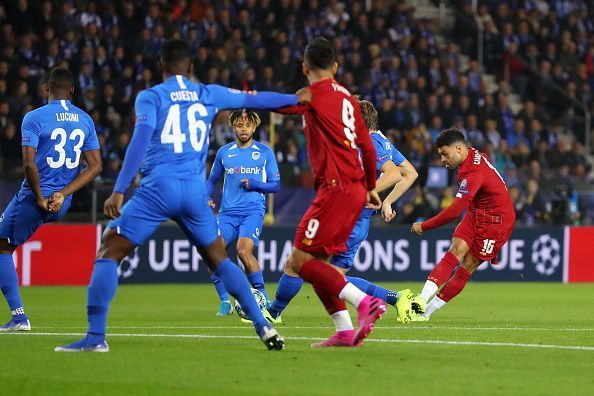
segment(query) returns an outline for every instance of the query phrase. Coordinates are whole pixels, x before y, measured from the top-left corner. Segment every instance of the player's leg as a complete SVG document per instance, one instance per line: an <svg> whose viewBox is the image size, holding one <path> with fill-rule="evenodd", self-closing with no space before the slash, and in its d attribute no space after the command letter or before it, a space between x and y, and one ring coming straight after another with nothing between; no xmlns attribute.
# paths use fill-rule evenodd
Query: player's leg
<svg viewBox="0 0 594 396"><path fill-rule="evenodd" d="M86 337L79 341L54 348L58 352L107 352L109 349L105 341L106 335L107 320L110 304L115 296L118 285L117 267L121 261L133 251L135 247L142 244L166 218L167 210L163 192L173 197L175 193L171 186L159 187L157 182L151 186L144 185L141 189L137 189L130 201L125 204L119 217L109 223L102 237L101 245L96 255L92 276L87 291L87 309L88 329Z"/></svg>
<svg viewBox="0 0 594 396"><path fill-rule="evenodd" d="M258 246L260 235L262 229L264 217L264 213L253 213L245 216L242 220L239 226L237 246L237 252L240 259L243 264L249 281L252 287L263 293L269 306L270 301L266 291L263 274L259 264L253 253L254 249Z"/></svg>
<svg viewBox="0 0 594 396"><path fill-rule="evenodd" d="M303 279L294 271L289 266L285 266L284 271L278 283L275 298L268 310L269 314L276 320L281 320L281 314L291 301L299 292L303 283Z"/></svg>
<svg viewBox="0 0 594 396"><path fill-rule="evenodd" d="M33 196L29 196L19 192L11 201L0 218L0 289L9 306L11 313L11 320L0 328L0 331L27 331L31 329L29 320L25 313L19 290L19 282L13 259L13 254L16 248L27 240L44 222L49 212L45 212L38 207Z"/></svg>
<svg viewBox="0 0 594 396"><path fill-rule="evenodd" d="M207 199L204 187L197 183L188 183L184 187L183 196L192 198L183 203L180 212L183 216L173 217L195 246L210 269L221 281L226 289L239 303L246 314L252 321L256 331L268 349L280 350L284 348L284 340L270 325L263 315L251 292L250 285L244 272L227 257L222 238L218 236L218 230L215 217L207 203Z"/></svg>
<svg viewBox="0 0 594 396"><path fill-rule="evenodd" d="M362 278L347 276L347 280L368 295L379 298L397 308L397 316L400 321L407 322L410 320L411 311L410 302L412 294L409 289L405 289L399 292L387 289L366 280ZM332 257L330 261L332 264L344 270L345 275L352 267L358 250L361 244L368 236L371 219L369 216L361 216L357 222L346 244L347 250Z"/></svg>
<svg viewBox="0 0 594 396"><path fill-rule="evenodd" d="M9 244L6 239L0 239L0 289L9 306L11 313L11 320L0 328L0 331L27 331L31 329L30 324L23 307L18 285L18 278L12 256L16 246Z"/></svg>
<svg viewBox="0 0 594 396"><path fill-rule="evenodd" d="M238 231L238 223L239 219L235 216L225 213L220 213L217 218L217 222L220 234L223 240L224 248L226 249L228 245L237 239ZM211 281L214 285L220 300L219 309L217 313L218 316L231 315L233 311L228 292L216 274L211 273Z"/></svg>
<svg viewBox="0 0 594 396"><path fill-rule="evenodd" d="M427 305L424 316L429 317L435 312L444 306L449 301L460 293L470 278L473 273L484 260L479 259L469 252L462 260L461 264L455 272L453 276L447 281L443 287L431 301Z"/></svg>

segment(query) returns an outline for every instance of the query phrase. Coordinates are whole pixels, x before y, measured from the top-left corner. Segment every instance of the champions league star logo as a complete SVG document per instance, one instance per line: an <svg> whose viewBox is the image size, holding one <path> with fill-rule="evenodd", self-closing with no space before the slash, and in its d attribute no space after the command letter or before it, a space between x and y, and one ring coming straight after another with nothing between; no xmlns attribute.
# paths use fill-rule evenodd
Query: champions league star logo
<svg viewBox="0 0 594 396"><path fill-rule="evenodd" d="M124 258L117 270L118 274L118 278L126 279L132 276L135 272L138 266L140 259L138 253L138 247L131 254Z"/></svg>
<svg viewBox="0 0 594 396"><path fill-rule="evenodd" d="M560 252L560 246L559 242L548 234L544 234L534 241L532 245L532 253L531 258L537 272L545 276L550 276L555 272L561 261Z"/></svg>

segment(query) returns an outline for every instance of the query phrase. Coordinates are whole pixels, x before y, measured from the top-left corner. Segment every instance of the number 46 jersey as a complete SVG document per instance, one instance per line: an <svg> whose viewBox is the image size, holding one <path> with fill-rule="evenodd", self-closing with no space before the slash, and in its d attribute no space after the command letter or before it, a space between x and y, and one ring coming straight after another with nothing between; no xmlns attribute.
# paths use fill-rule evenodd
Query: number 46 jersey
<svg viewBox="0 0 594 396"><path fill-rule="evenodd" d="M70 183L79 173L79 164L82 152L99 149L99 145L94 124L90 116L67 100L55 100L46 105L27 113L22 121L22 146L31 146L37 149L35 160L39 173L41 190L44 198L60 190ZM21 192L27 195L33 195L26 178L22 185Z"/></svg>
<svg viewBox="0 0 594 396"><path fill-rule="evenodd" d="M198 176L205 181L205 164L209 141L208 133L213 119L221 108L241 108L245 101L245 93L221 86L194 83L183 76L177 75L169 78L162 83L139 93L136 100L136 125L145 124L154 130L144 161L142 169L143 183L162 175L183 180L194 179Z"/></svg>

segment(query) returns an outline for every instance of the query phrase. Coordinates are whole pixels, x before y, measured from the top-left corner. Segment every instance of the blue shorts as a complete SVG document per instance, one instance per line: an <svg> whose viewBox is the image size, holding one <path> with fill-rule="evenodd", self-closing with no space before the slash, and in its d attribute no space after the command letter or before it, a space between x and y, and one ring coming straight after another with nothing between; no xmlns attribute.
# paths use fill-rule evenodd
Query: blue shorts
<svg viewBox="0 0 594 396"><path fill-rule="evenodd" d="M2 215L0 215L0 239L6 239L8 243L14 246L18 246L27 241L30 237L42 224L58 220L66 214L71 204L71 195L65 199L60 211L56 213L48 212L41 209L37 204L33 195L25 194L19 191L10 202Z"/></svg>
<svg viewBox="0 0 594 396"><path fill-rule="evenodd" d="M347 250L343 253L333 256L330 261L333 265L344 269L349 270L353 267L355 256L362 242L367 238L371 221L371 217L367 216L362 216L358 219L346 244Z"/></svg>
<svg viewBox="0 0 594 396"><path fill-rule="evenodd" d="M232 214L223 212L218 215L218 223L222 238L223 238L228 246L240 237L246 237L252 239L256 248L259 244L259 240L263 225L264 219L264 212L244 213L238 213Z"/></svg>
<svg viewBox="0 0 594 396"><path fill-rule="evenodd" d="M108 227L114 230L120 235L126 238L136 245L140 245L151 236L157 227L164 221L168 219L174 220L182 229L193 245L200 247L209 247L218 237L218 229L215 216L207 201L206 188L203 182L195 179L189 180L183 180L162 176L141 184L136 190L130 200L123 206L119 217L109 222Z"/></svg>

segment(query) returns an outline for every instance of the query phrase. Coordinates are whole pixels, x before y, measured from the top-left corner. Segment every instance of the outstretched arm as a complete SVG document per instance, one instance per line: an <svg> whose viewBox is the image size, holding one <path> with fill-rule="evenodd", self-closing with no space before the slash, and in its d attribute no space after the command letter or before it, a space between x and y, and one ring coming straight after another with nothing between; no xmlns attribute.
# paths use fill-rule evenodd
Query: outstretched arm
<svg viewBox="0 0 594 396"><path fill-rule="evenodd" d="M435 216L425 221L420 224L421 231L427 231L441 226L446 224L459 217L462 212L468 205L470 201L466 199L455 198L452 204Z"/></svg>

